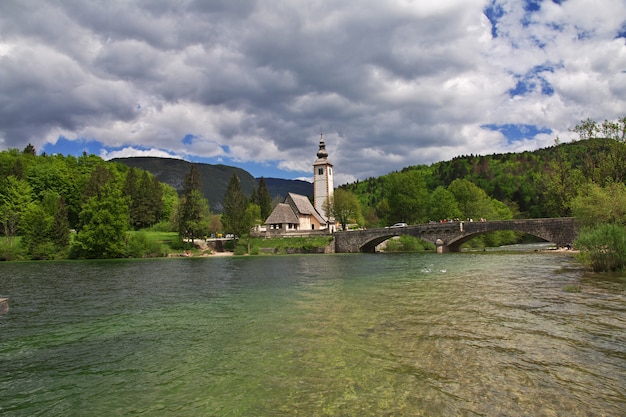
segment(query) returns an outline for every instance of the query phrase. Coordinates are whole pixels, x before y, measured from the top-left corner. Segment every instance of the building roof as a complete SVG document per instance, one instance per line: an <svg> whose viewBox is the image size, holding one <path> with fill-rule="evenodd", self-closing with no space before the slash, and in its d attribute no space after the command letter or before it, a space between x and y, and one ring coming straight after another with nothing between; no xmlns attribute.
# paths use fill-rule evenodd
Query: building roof
<svg viewBox="0 0 626 417"><path fill-rule="evenodd" d="M288 193L284 203L279 203L272 212L265 222L265 224L283 224L287 223L292 224L298 224L300 221L298 215L306 215L313 216L319 223L323 225L327 222L324 218L313 206L309 200L308 197L292 193Z"/></svg>
<svg viewBox="0 0 626 417"><path fill-rule="evenodd" d="M311 203L308 197L293 193L289 193L285 201L286 203L290 199L296 207L298 213L306 215L310 215L317 219L320 224L325 224L326 220L314 207Z"/></svg>
<svg viewBox="0 0 626 417"><path fill-rule="evenodd" d="M266 219L265 224L283 224L287 223L292 224L298 224L299 222L298 217L289 204L285 203L279 203L274 209L268 218Z"/></svg>

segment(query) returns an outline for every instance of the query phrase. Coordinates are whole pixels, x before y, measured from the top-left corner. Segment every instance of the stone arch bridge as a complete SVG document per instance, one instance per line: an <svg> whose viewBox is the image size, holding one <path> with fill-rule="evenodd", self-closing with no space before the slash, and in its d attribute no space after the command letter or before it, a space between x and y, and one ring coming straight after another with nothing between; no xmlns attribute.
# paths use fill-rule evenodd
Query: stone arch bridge
<svg viewBox="0 0 626 417"><path fill-rule="evenodd" d="M335 253L374 252L377 245L395 236L410 235L432 243L436 245L438 252L459 251L462 244L479 235L495 231L505 230L528 233L549 242L555 243L559 247L565 247L572 244L578 233L578 228L573 218L546 218L542 219L512 220L470 222L463 221L423 224L411 226L391 228L379 228L363 230L335 232Z"/></svg>

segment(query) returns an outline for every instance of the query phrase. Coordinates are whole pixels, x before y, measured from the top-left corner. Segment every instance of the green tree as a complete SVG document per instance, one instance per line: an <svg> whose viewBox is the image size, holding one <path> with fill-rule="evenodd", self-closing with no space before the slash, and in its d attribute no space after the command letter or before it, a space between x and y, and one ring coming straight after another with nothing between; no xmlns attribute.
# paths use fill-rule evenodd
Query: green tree
<svg viewBox="0 0 626 417"><path fill-rule="evenodd" d="M170 230L173 231L179 230L178 229L175 217L177 211L177 207L179 203L179 198L178 193L175 188L167 184L161 183L162 196L162 200L163 204L162 209L161 219L170 221L172 225L170 226Z"/></svg>
<svg viewBox="0 0 626 417"><path fill-rule="evenodd" d="M623 183L613 182L604 187L593 183L589 183L582 187L579 194L572 200L572 213L583 226L596 226L603 223L626 225L626 185Z"/></svg>
<svg viewBox="0 0 626 417"><path fill-rule="evenodd" d="M243 221L244 225L246 232L241 234L241 236L245 236L247 241L247 253L250 254L251 239L250 235L250 231L252 227L262 222L261 217L261 211L260 206L256 204L250 203L246 208Z"/></svg>
<svg viewBox="0 0 626 417"><path fill-rule="evenodd" d="M60 195L71 195L74 191L74 185L75 179L73 178L65 158L57 155L46 157L42 156L35 159L28 167L25 174L26 178L33 190L33 197L42 199L43 194L52 191Z"/></svg>
<svg viewBox="0 0 626 417"><path fill-rule="evenodd" d="M387 219L393 219L392 215L392 211L390 206L389 201L386 197L383 197L377 205L376 208L376 213L379 220L379 226L386 224L392 223Z"/></svg>
<svg viewBox="0 0 626 417"><path fill-rule="evenodd" d="M391 223L402 222L412 223L425 221L427 216L426 209L428 198L428 193L425 180L421 173L415 170L410 170L406 172L389 174L385 186L385 199L388 201L389 213L387 217L387 222Z"/></svg>
<svg viewBox="0 0 626 417"><path fill-rule="evenodd" d="M33 200L32 195L32 187L24 180L17 179L15 176L8 176L0 185L0 221L1 219L4 234L7 239L10 247L12 245L14 236L18 234L21 218L24 213Z"/></svg>
<svg viewBox="0 0 626 417"><path fill-rule="evenodd" d="M595 138L604 138L622 142L626 141L626 116L623 116L613 121L605 120L600 123L590 118L582 121L569 131L576 132L579 136L579 139L584 140Z"/></svg>
<svg viewBox="0 0 626 417"><path fill-rule="evenodd" d="M31 143L27 143L29 144L24 148L23 153L26 155L30 155L35 156L36 154L36 150L34 146Z"/></svg>
<svg viewBox="0 0 626 417"><path fill-rule="evenodd" d="M51 239L58 251L64 250L69 246L70 240L70 229L67 206L66 206L64 198L59 196L55 202L53 221L50 233Z"/></svg>
<svg viewBox="0 0 626 417"><path fill-rule="evenodd" d="M448 186L448 190L454 197L461 213L462 219L473 219L477 220L481 218L493 218L494 212L491 202L485 191L480 188L470 181L463 179L456 179Z"/></svg>
<svg viewBox="0 0 626 417"><path fill-rule="evenodd" d="M544 198L547 214L548 216L555 217L569 216L571 214L570 203L576 194L580 185L583 181L583 174L577 169L573 168L572 164L568 159L565 153L563 146L558 144L558 137L556 141L557 147L554 155L554 159L550 162L546 172L543 176Z"/></svg>
<svg viewBox="0 0 626 417"><path fill-rule="evenodd" d="M224 227L225 232L234 234L237 236L241 236L249 232L249 225L245 217L246 210L248 206L248 201L242 190L239 178L234 173L230 178L224 198L224 209L221 220Z"/></svg>
<svg viewBox="0 0 626 417"><path fill-rule="evenodd" d="M88 198L83 205L83 209L80 214L80 226L75 241L74 256L85 258L116 258L123 257L126 252L126 234L130 221L128 199L122 195L121 187L116 187L114 181L98 185L98 193Z"/></svg>
<svg viewBox="0 0 626 417"><path fill-rule="evenodd" d="M603 185L608 181L623 182L626 178L626 115L613 121L605 120L600 123L591 119L583 120L572 129L570 130L578 134L580 139L589 143L593 150L584 154L582 158L581 170L587 179ZM594 139L603 139L603 141L598 141Z"/></svg>
<svg viewBox="0 0 626 417"><path fill-rule="evenodd" d="M161 218L163 210L163 188L157 178L153 176L147 171L137 173L135 168L131 168L126 178L124 189L125 193L130 199L130 209L131 225L137 230L143 228L149 227L157 223Z"/></svg>
<svg viewBox="0 0 626 417"><path fill-rule="evenodd" d="M265 180L262 176L259 181L259 185L257 191L257 203L260 208L260 218L264 221L268 218L272 211L272 199L266 184Z"/></svg>
<svg viewBox="0 0 626 417"><path fill-rule="evenodd" d="M99 163L97 163L94 167L89 167L88 178L82 192L82 200L85 201L94 196L98 196L102 193L102 189L107 185L107 191L110 191L110 186L116 179L115 175L111 168Z"/></svg>
<svg viewBox="0 0 626 417"><path fill-rule="evenodd" d="M32 202L26 209L23 215L22 222L22 235L21 244L25 249L27 254L33 259L50 259L54 258L55 249L51 237L51 230L54 219L44 208L41 204Z"/></svg>
<svg viewBox="0 0 626 417"><path fill-rule="evenodd" d="M340 223L343 230L347 230L347 223L356 223L360 225L364 223L359 201L355 194L342 188L338 188L334 192L332 197L324 203L326 212L333 218Z"/></svg>
<svg viewBox="0 0 626 417"><path fill-rule="evenodd" d="M221 215L217 214L212 214L209 216L208 223L208 232L211 234L217 235L222 230L223 226L221 220Z"/></svg>
<svg viewBox="0 0 626 417"><path fill-rule="evenodd" d="M190 239L193 243L196 238L207 235L209 224L208 224L210 213L208 202L201 192L201 183L199 173L195 165L192 165L189 172L185 176L182 194L180 200L178 214L179 235L184 239Z"/></svg>
<svg viewBox="0 0 626 417"><path fill-rule="evenodd" d="M151 226L158 222L163 218L164 208L164 189L162 184L157 177L152 175L146 171L145 172L142 178L142 186L149 190L148 199L149 214L147 226Z"/></svg>
<svg viewBox="0 0 626 417"><path fill-rule="evenodd" d="M439 221L445 219L461 218L463 215L460 210L454 195L443 186L439 186L430 194L428 210L430 220Z"/></svg>
<svg viewBox="0 0 626 417"><path fill-rule="evenodd" d="M128 198L130 202L129 206L130 226L138 230L139 226L139 210L140 212L139 203L139 188L137 169L133 167L131 167L126 176L123 188L123 195Z"/></svg>
<svg viewBox="0 0 626 417"><path fill-rule="evenodd" d="M23 214L20 227L22 236L21 243L28 255L33 259L52 259L57 258L61 254L65 255L65 251L69 246L69 224L67 218L67 212L62 197L52 191L45 193L41 202L34 201L29 204Z"/></svg>

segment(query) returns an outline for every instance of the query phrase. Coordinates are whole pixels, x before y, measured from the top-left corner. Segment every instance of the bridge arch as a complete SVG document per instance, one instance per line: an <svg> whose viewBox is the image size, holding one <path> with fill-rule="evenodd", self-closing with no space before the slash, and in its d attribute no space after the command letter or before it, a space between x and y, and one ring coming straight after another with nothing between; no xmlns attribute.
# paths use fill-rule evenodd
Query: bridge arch
<svg viewBox="0 0 626 417"><path fill-rule="evenodd" d="M401 235L412 235L409 233L392 233L384 235L378 236L370 240L364 242L359 248L359 252L368 253L373 253L376 251L376 247L382 243L388 240ZM432 240L424 236L413 236L423 241L431 243L434 245L436 244L436 239Z"/></svg>
<svg viewBox="0 0 626 417"><path fill-rule="evenodd" d="M495 230L480 232L471 233L459 238L455 239L454 238L444 243L449 251L453 252L457 252L461 250L461 246L471 240L479 236L491 233L498 231L508 231L511 229L501 229L499 230ZM547 237L541 236L528 232L523 232L533 236L534 236L547 242L553 242L553 237Z"/></svg>

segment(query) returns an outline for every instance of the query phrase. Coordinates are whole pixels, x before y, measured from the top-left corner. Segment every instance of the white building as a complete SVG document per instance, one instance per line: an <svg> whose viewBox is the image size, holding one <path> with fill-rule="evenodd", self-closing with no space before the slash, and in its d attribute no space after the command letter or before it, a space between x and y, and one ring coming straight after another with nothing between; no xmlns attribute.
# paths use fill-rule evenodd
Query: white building
<svg viewBox="0 0 626 417"><path fill-rule="evenodd" d="M313 182L314 186L314 206L318 212L322 215L322 217L328 220L328 217L324 208L327 201L332 197L334 192L333 171L333 165L328 159L328 153L325 148L325 144L322 133L320 137L319 149L317 153L317 160L313 163L314 173L314 178Z"/></svg>
<svg viewBox="0 0 626 417"><path fill-rule="evenodd" d="M327 159L328 155L322 135L321 134L317 158L313 165L314 173L314 205L309 201L308 197L293 193L289 193L284 202L277 205L265 222L266 235L295 233L299 234L323 231L327 233L335 231L334 221L328 218L324 209L325 202L332 197L334 189L332 165Z"/></svg>

